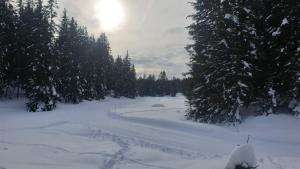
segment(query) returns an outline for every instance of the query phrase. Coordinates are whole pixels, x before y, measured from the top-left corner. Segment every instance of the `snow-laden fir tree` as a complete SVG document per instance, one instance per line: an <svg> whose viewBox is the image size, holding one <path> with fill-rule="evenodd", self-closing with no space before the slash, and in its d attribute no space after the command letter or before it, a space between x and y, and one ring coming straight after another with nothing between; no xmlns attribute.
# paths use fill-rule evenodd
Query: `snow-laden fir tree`
<svg viewBox="0 0 300 169"><path fill-rule="evenodd" d="M129 72L129 86L128 97L133 99L134 98L137 96L137 81L136 72L135 65L133 64L131 64Z"/></svg>
<svg viewBox="0 0 300 169"><path fill-rule="evenodd" d="M0 3L0 97L2 93L3 94L7 97L11 97L9 93L9 89L11 89L11 86L16 84L13 77L15 77L15 73L12 69L16 60L15 61L15 56L17 52L16 47L16 28L17 16L12 4L7 0L1 0Z"/></svg>
<svg viewBox="0 0 300 169"><path fill-rule="evenodd" d="M97 47L99 51L99 53L97 53L98 57L102 60L101 63L101 65L103 73L103 77L104 79L102 80L105 86L105 94L109 94L112 89L113 81L113 67L114 61L113 57L111 53L110 42L109 44L108 38L105 33L102 33L98 39L97 42Z"/></svg>
<svg viewBox="0 0 300 169"><path fill-rule="evenodd" d="M295 99L299 92L296 88L297 84L297 75L300 71L299 62L299 49L300 33L299 29L300 23L300 18L299 14L300 10L300 3L297 1L262 1L264 0L256 2L259 7L256 11L257 18L261 18L256 23L258 39L256 64L258 68L254 73L257 89L256 87L256 95L263 100L264 105L262 111L264 113L271 113L278 107L287 106L291 100Z"/></svg>
<svg viewBox="0 0 300 169"><path fill-rule="evenodd" d="M82 33L83 48L84 54L83 52L84 57L81 59L82 67L82 74L84 78L83 79L83 91L84 99L89 100L94 100L96 97L95 82L96 78L95 69L94 63L95 65L94 57L95 59L95 53L94 51L96 42L94 37L88 35L86 28L83 28Z"/></svg>
<svg viewBox="0 0 300 169"><path fill-rule="evenodd" d="M62 98L65 102L80 103L83 98L83 77L81 73L81 69L80 56L80 52L81 48L80 44L80 38L78 25L74 18L69 19L65 9L62 19L57 42L57 48L59 57L58 61L59 69L58 67L59 88L58 88Z"/></svg>
<svg viewBox="0 0 300 169"><path fill-rule="evenodd" d="M187 48L191 55L191 69L190 73L192 82L192 90L189 102L191 105L191 109L188 114L188 118L205 122L215 123L240 121L239 111L240 107L246 107L253 102L262 107L261 112L266 113L272 113L275 108L283 106L287 108L288 103L299 96L299 79L299 37L299 2L295 1L272 1L262 0L254 2L246 0L242 1L234 0L210 1L202 0L198 0L192 4L196 12L191 18L195 21L188 28L191 36L194 43L188 46Z"/></svg>
<svg viewBox="0 0 300 169"><path fill-rule="evenodd" d="M17 87L22 89L25 90L24 88L27 81L29 75L27 69L27 67L28 61L31 56L30 54L33 49L33 42L32 35L34 30L32 26L33 10L33 6L34 4L30 1L23 2L22 0L19 0L18 7L18 11L19 15L17 23L17 46L16 48L17 52L15 56L16 60L14 65L13 66L13 71L15 71L15 77L12 77L16 80L17 84Z"/></svg>
<svg viewBox="0 0 300 169"><path fill-rule="evenodd" d="M9 61L13 56L11 51L13 50L15 37L15 21L16 23L15 15L12 4L10 4L8 0L1 0L0 3L0 95L1 97L4 92L4 88L9 86L8 85L8 79Z"/></svg>
<svg viewBox="0 0 300 169"><path fill-rule="evenodd" d="M123 95L126 97L131 98L135 98L136 96L136 74L134 65L131 64L130 57L128 51L124 59L123 60L123 72L124 90Z"/></svg>
<svg viewBox="0 0 300 169"><path fill-rule="evenodd" d="M57 26L55 20L56 16L57 18L57 13L56 11L58 8L57 0L48 0L47 5L46 3L45 9L46 15L48 19L49 25L48 29L52 36L51 37L51 41L54 42L55 38L55 34L57 30ZM54 43L50 43L53 45L54 45ZM54 49L51 50L54 51Z"/></svg>
<svg viewBox="0 0 300 169"><path fill-rule="evenodd" d="M240 121L239 108L249 103L251 99L248 93L251 88L250 82L252 77L251 71L252 67L251 59L253 58L255 48L255 44L250 40L250 34L255 34L254 28L249 26L247 23L250 18L247 18L249 11L247 7L247 1L242 2L233 0L222 1L206 1L201 0L193 3L196 13L190 17L195 21L188 29L195 43L187 47L192 56L191 61L191 74L193 82L193 95L191 100L192 108L188 115L188 118L205 122L213 123L230 122Z"/></svg>
<svg viewBox="0 0 300 169"><path fill-rule="evenodd" d="M103 38L105 37L103 36L96 40L95 51L94 51L96 55L95 56L94 61L95 79L95 85L96 97L99 101L99 99L103 99L105 95L106 86L105 85L105 69L109 65L105 65L105 60L108 54L108 51L107 51L105 42Z"/></svg>
<svg viewBox="0 0 300 169"><path fill-rule="evenodd" d="M114 75L113 73L114 82L113 89L115 98L116 97L118 97L122 96L123 92L123 81L122 77L123 73L122 75L123 71L122 73L123 67L123 61L121 57L122 56L118 56L115 61L114 66Z"/></svg>
<svg viewBox="0 0 300 169"><path fill-rule="evenodd" d="M31 34L29 35L32 40L31 44L26 48L30 48L27 54L28 58L26 66L26 70L27 78L25 83L25 87L26 95L29 99L27 106L29 111L49 111L55 108L58 97L54 78L52 65L51 65L53 57L52 58L50 45L52 42L51 37L52 39L53 34L48 30L49 24L45 10L42 3L42 0L38 0L33 10L31 22L26 24L30 25L32 30Z"/></svg>

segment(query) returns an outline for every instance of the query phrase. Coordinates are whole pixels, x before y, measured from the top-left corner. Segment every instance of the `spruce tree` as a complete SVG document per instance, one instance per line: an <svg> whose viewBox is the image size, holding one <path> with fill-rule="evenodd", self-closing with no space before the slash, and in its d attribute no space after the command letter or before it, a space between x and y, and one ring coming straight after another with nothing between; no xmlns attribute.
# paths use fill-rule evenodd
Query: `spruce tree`
<svg viewBox="0 0 300 169"><path fill-rule="evenodd" d="M80 56L81 58L80 52L81 48L80 43L80 38L78 30L78 25L74 18L71 18L69 25L69 32L67 42L69 42L70 48L69 55L67 63L67 72L65 72L65 77L63 78L68 78L68 79L65 85L64 96L65 101L74 103L78 103L81 102L82 98L83 90L81 69Z"/></svg>
<svg viewBox="0 0 300 169"><path fill-rule="evenodd" d="M224 17L220 7L220 1L201 1L199 0L192 4L197 13L191 16L194 21L194 23L187 28L195 43L187 47L192 57L191 60L191 71L190 73L194 82L193 91L193 96L191 101L192 107L188 115L188 118L205 122L210 122L215 123L225 121L225 117L221 114L224 108L222 96L224 87L222 83L223 79L219 79L221 72L220 67L227 60L221 57L226 54L223 50L228 47L227 42L219 32L221 27L223 26Z"/></svg>
<svg viewBox="0 0 300 169"><path fill-rule="evenodd" d="M57 79L58 91L60 94L62 100L65 95L65 85L68 78L64 78L64 75L65 77L67 70L68 72L67 67L68 59L70 54L70 50L69 33L69 18L68 18L66 9L64 9L62 19L59 28L58 37L55 44L56 54L57 58L56 59L56 69Z"/></svg>
<svg viewBox="0 0 300 169"><path fill-rule="evenodd" d="M182 93L182 81L179 79L175 77L173 77L173 79L169 81L169 90L170 96L175 97L177 97L175 96L179 93Z"/></svg>
<svg viewBox="0 0 300 169"><path fill-rule="evenodd" d="M239 110L242 107L246 107L254 102L262 107L261 113L272 113L275 108L281 106L285 106L298 95L297 85L297 81L299 74L299 53L298 46L299 40L298 36L299 18L296 13L299 12L299 3L294 1L268 1L262 0L254 2L249 0L241 1L234 0L214 1L198 0L192 4L196 12L195 14L190 16L194 21L188 28L191 36L194 43L188 46L187 48L191 56L191 70L190 72L192 84L190 100L191 108L188 114L188 118L195 120L212 123L233 122L240 121Z"/></svg>
<svg viewBox="0 0 300 169"><path fill-rule="evenodd" d="M84 84L84 89L83 93L84 95L84 99L88 100L92 100L96 99L97 96L96 87L95 88L97 76L95 69L96 71L96 66L95 62L96 58L96 42L94 37L90 36L89 37L87 31L85 28L84 33L83 40L85 45L84 46L84 56L81 61L82 63L82 72L84 79L83 86Z"/></svg>
<svg viewBox="0 0 300 169"><path fill-rule="evenodd" d="M33 48L33 40L32 36L33 32L33 23L32 19L34 14L33 13L33 5L31 1L26 1L25 3L21 0L19 0L18 7L18 11L19 15L17 23L17 48L16 61L14 66L16 73L16 79L18 88L23 88L21 89L25 90L25 85L27 82L28 77L29 79L29 72L27 71L27 67L29 59L30 59Z"/></svg>
<svg viewBox="0 0 300 169"><path fill-rule="evenodd" d="M99 55L102 60L102 65L104 73L103 75L104 77L103 81L105 85L106 94L109 94L112 89L113 82L112 78L113 74L113 66L114 60L112 56L111 51L110 45L107 37L105 33L102 33L99 38L98 40L99 44L99 49L102 50L98 52Z"/></svg>
<svg viewBox="0 0 300 169"><path fill-rule="evenodd" d="M216 57L216 69L210 80L222 85L221 89L222 93L221 97L224 101L221 103L216 103L221 105L222 110L216 110L220 113L219 115L221 120L232 122L241 121L239 109L244 106L248 106L253 99L252 96L253 87L252 83L253 79L253 60L256 56L256 47L255 43L256 38L255 33L256 31L254 23L255 19L251 10L252 8L252 1L247 1L225 0L220 5L221 9L220 11L223 18L218 19L220 23L217 32L222 39L215 48L215 50L223 52L214 54ZM217 67L221 67L218 70Z"/></svg>
<svg viewBox="0 0 300 169"><path fill-rule="evenodd" d="M227 1L199 1L192 3L197 13L191 16L194 22L189 28L189 32L195 43L189 46L188 49L192 55L191 62L191 74L193 82L193 95L191 98L192 110L189 111L188 117L195 120L212 123L233 122L240 121L239 109L243 106L247 105L251 102L252 80L252 61L255 56L256 47L252 35L255 35L255 28L251 24L252 18L250 14L249 5L250 1L241 1L229 0Z"/></svg>
<svg viewBox="0 0 300 169"><path fill-rule="evenodd" d="M124 85L123 77L123 61L121 57L122 56L118 56L115 61L114 66L114 72L113 79L114 83L113 88L115 98L116 97L121 97L123 94L123 83Z"/></svg>
<svg viewBox="0 0 300 169"><path fill-rule="evenodd" d="M130 57L128 51L124 59L123 60L123 81L123 88L122 86L123 93L122 95L129 98L135 98L136 94L136 76L135 69L134 65L131 64Z"/></svg>
<svg viewBox="0 0 300 169"><path fill-rule="evenodd" d="M105 41L102 35L102 37L98 38L96 42L95 50L95 54L96 54L94 59L95 67L95 83L96 97L99 101L99 99L104 99L106 87L105 78L106 76L105 67L106 69L105 60L108 54L106 43Z"/></svg>
<svg viewBox="0 0 300 169"><path fill-rule="evenodd" d="M255 2L255 8L254 8L256 19L255 25L257 38L256 43L257 50L254 64L256 68L253 73L255 90L254 95L256 96L256 100L261 103L260 113L269 114L275 112L278 107L287 107L288 103L295 98L298 92L296 88L297 84L297 72L299 72L299 51L297 51L297 47L299 44L299 17L297 13L299 13L299 3L295 1L268 1L263 0Z"/></svg>
<svg viewBox="0 0 300 169"><path fill-rule="evenodd" d="M14 94L16 85L15 76L16 78L16 72L14 68L16 60L17 49L16 42L17 37L16 32L16 30L17 16L14 8L10 1L5 0L1 0L0 3L0 97L2 96L10 98L12 98Z"/></svg>
<svg viewBox="0 0 300 169"><path fill-rule="evenodd" d="M11 97L8 90L15 85L15 81L14 81L16 74L13 67L16 61L16 57L15 56L17 52L16 51L16 24L17 18L12 4L7 0L1 0L0 3L0 96L3 94L5 89L5 96L7 97Z"/></svg>
<svg viewBox="0 0 300 169"><path fill-rule="evenodd" d="M57 17L57 13L56 11L58 7L57 0L48 0L47 4L45 8L47 17L48 18L48 22L49 24L48 29L51 35L51 41L53 42L55 40L55 36L54 35L57 29L56 27L55 18ZM53 44L55 43L50 43Z"/></svg>
<svg viewBox="0 0 300 169"><path fill-rule="evenodd" d="M135 66L133 63L130 68L129 75L129 85L130 83L129 88L128 97L131 98L135 98L137 95L137 82L136 73Z"/></svg>
<svg viewBox="0 0 300 169"><path fill-rule="evenodd" d="M83 76L81 72L81 66L80 59L82 56L80 51L82 46L81 47L79 28L77 23L74 18L69 19L66 10L64 10L63 16L60 27L59 34L56 46L57 46L59 61L58 65L59 65L58 75L59 91L63 100L66 102L79 103L84 97L83 89L84 87L83 80Z"/></svg>
<svg viewBox="0 0 300 169"><path fill-rule="evenodd" d="M48 30L49 23L45 13L44 12L44 8L42 4L42 0L38 0L35 8L33 11L33 16L31 24L32 28L31 37L33 39L30 54L28 59L27 68L27 72L28 78L25 84L25 88L26 94L29 99L27 106L29 111L49 111L55 108L57 100L57 95L55 82L52 70L52 65L50 64L52 60L51 52L49 46L51 43L51 39L52 35Z"/></svg>
<svg viewBox="0 0 300 169"><path fill-rule="evenodd" d="M156 84L157 82L157 95L160 96L165 96L170 94L169 88L170 90L169 82L165 71L161 71L159 75Z"/></svg>

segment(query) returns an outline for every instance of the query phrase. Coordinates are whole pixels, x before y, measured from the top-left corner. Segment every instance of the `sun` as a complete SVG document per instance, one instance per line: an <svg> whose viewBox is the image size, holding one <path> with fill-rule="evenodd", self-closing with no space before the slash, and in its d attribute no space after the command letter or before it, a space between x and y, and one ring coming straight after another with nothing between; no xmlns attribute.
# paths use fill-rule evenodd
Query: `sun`
<svg viewBox="0 0 300 169"><path fill-rule="evenodd" d="M124 20L124 12L122 4L117 0L100 0L100 1L97 6L97 17L99 20L101 24L101 28L105 31L112 31L117 29Z"/></svg>

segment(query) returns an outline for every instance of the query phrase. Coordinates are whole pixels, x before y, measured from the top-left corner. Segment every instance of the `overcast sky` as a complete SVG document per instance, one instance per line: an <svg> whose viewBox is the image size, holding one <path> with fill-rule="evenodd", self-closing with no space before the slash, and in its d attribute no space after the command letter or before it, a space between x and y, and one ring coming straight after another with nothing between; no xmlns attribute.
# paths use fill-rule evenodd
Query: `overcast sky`
<svg viewBox="0 0 300 169"><path fill-rule="evenodd" d="M112 50L114 56L120 55L124 55L128 50L139 74L146 73L156 73L162 70L166 70L169 76L181 76L182 73L188 70L186 64L188 61L188 55L184 48L188 42L188 35L185 27L189 25L189 21L185 18L193 12L193 10L187 2L191 0L118 0L122 5L124 10L125 18L119 28L115 30L106 32L110 41ZM60 10L67 8L69 15L74 17L83 25L87 26L89 32L97 36L102 32L101 25L96 16L98 12L96 7L100 0L58 0L59 2Z"/></svg>

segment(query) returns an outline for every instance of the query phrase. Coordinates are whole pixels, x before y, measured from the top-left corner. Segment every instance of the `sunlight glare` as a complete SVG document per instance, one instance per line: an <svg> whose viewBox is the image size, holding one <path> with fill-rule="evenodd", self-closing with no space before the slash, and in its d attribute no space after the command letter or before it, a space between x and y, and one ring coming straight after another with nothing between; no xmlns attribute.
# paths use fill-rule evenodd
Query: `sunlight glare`
<svg viewBox="0 0 300 169"><path fill-rule="evenodd" d="M101 28L105 31L112 31L117 29L123 21L124 19L124 12L123 7L119 1L117 0L101 0L97 6L97 17L101 23Z"/></svg>

